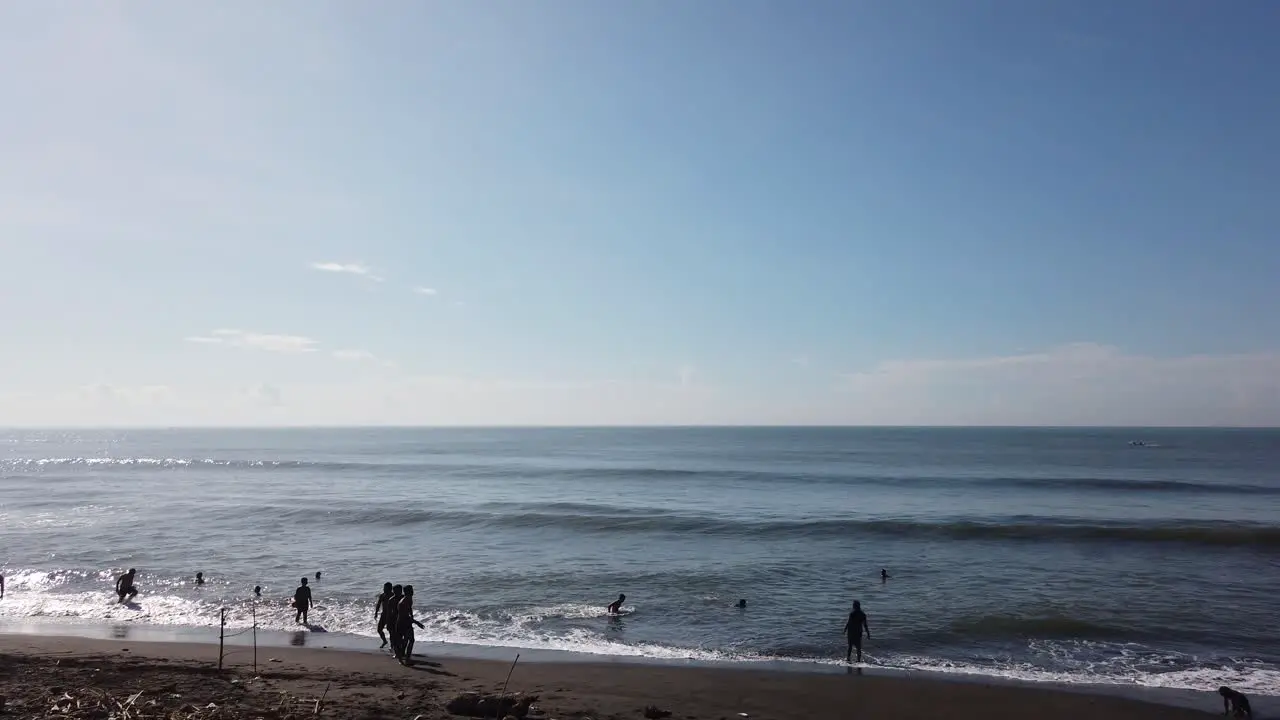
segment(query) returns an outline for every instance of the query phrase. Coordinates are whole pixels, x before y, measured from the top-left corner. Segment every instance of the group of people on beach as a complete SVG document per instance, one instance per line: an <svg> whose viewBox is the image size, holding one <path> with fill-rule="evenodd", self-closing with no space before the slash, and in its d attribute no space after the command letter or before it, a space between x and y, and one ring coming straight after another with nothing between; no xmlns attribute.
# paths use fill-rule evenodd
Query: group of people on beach
<svg viewBox="0 0 1280 720"><path fill-rule="evenodd" d="M415 642L414 627L425 629L421 622L414 618L412 605L414 590L412 585L397 585L387 582L378 596L375 605L375 615L377 631L382 643L381 648L385 648L390 644L393 655L402 665L408 666L412 664L412 653Z"/></svg>

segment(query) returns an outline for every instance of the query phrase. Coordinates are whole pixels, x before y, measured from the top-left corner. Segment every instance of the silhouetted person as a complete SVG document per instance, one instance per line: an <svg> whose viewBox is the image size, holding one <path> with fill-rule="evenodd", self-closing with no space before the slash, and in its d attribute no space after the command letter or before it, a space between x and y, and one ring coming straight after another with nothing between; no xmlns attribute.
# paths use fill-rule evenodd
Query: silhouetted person
<svg viewBox="0 0 1280 720"><path fill-rule="evenodd" d="M393 653L397 658L400 654L400 639L398 633L398 626L396 618L403 595L403 585L393 585L392 594L385 603L384 610L385 627L388 634Z"/></svg>
<svg viewBox="0 0 1280 720"><path fill-rule="evenodd" d="M1224 707L1224 715L1232 714L1237 718L1246 718L1252 720L1252 713L1248 698L1240 692L1233 690L1226 686L1219 687L1218 693L1223 697Z"/></svg>
<svg viewBox="0 0 1280 720"><path fill-rule="evenodd" d="M850 662L855 649L857 653L857 661L862 662L862 635L864 630L868 639L870 639L870 632L866 614L861 610L860 602L855 601L848 619L844 628L848 641L848 646L846 662Z"/></svg>
<svg viewBox="0 0 1280 720"><path fill-rule="evenodd" d="M880 574L882 583L886 582L890 577L886 569L882 569Z"/></svg>
<svg viewBox="0 0 1280 720"><path fill-rule="evenodd" d="M396 632L399 642L399 651L398 656L402 664L407 666L411 664L412 652L415 641L413 626L415 625L422 630L426 628L413 617L412 601L413 595L413 585L405 585L403 589L403 596L399 602L395 617L397 628Z"/></svg>
<svg viewBox="0 0 1280 720"><path fill-rule="evenodd" d="M321 571L317 571L315 574L315 580L319 581L320 580L322 575Z"/></svg>
<svg viewBox="0 0 1280 720"><path fill-rule="evenodd" d="M377 632L382 642L381 648L387 647L388 643L388 639L385 631L387 627L387 604L393 594L394 589L392 583L388 582L384 584L382 592L377 596L375 606L375 616Z"/></svg>
<svg viewBox="0 0 1280 720"><path fill-rule="evenodd" d="M740 599L737 604L738 609L746 609L747 605L747 599Z"/></svg>
<svg viewBox="0 0 1280 720"><path fill-rule="evenodd" d="M261 598L261 591L262 589L260 585L256 585L253 590L254 594L256 598Z"/></svg>
<svg viewBox="0 0 1280 720"><path fill-rule="evenodd" d="M626 598L625 594L620 594L617 600L610 604L607 609L607 613L611 615L618 615L621 611L622 605Z"/></svg>
<svg viewBox="0 0 1280 720"><path fill-rule="evenodd" d="M5 591L4 577L3 574L0 574L0 599L3 599Z"/></svg>
<svg viewBox="0 0 1280 720"><path fill-rule="evenodd" d="M308 581L305 577L301 579L301 584L295 591L293 604L297 611L295 618L295 622L307 625L308 610L313 606L313 600L311 590L308 586Z"/></svg>
<svg viewBox="0 0 1280 720"><path fill-rule="evenodd" d="M195 584L199 586L205 584L205 581L202 572L197 572L195 578Z"/></svg>
<svg viewBox="0 0 1280 720"><path fill-rule="evenodd" d="M126 598L130 600L138 594L134 582L136 575L136 569L130 568L127 572L117 578L115 590L119 597L119 603L126 603Z"/></svg>

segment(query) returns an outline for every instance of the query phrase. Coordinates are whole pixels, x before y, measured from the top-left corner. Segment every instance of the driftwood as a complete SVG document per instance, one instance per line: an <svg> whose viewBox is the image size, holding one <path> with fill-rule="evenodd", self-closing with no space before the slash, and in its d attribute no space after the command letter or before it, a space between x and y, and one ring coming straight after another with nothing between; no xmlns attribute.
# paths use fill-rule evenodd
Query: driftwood
<svg viewBox="0 0 1280 720"><path fill-rule="evenodd" d="M504 718L508 715L520 719L528 716L530 707L537 701L538 697L534 695L517 694L504 697L496 695L484 695L477 693L463 693L451 699L445 706L448 712L455 715L478 718Z"/></svg>

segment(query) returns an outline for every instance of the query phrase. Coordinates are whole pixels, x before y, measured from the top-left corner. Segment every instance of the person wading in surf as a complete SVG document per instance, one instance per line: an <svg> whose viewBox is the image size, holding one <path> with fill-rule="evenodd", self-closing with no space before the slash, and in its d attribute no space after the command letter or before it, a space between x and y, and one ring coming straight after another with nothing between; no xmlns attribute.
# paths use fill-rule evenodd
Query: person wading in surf
<svg viewBox="0 0 1280 720"><path fill-rule="evenodd" d="M854 601L850 614L844 628L848 641L848 646L846 662L850 662L856 648L857 662L862 662L862 636L864 629L867 639L871 638L866 614L862 610L859 601Z"/></svg>
<svg viewBox="0 0 1280 720"><path fill-rule="evenodd" d="M1223 697L1224 709L1224 715L1232 714L1237 718L1245 718L1252 720L1253 716L1248 698L1245 695L1226 686L1219 687L1218 693Z"/></svg>
<svg viewBox="0 0 1280 720"><path fill-rule="evenodd" d="M314 604L311 590L308 586L308 579L304 577L301 580L301 585L295 590L293 606L296 608L295 622L304 625L308 625L308 611Z"/></svg>
<svg viewBox="0 0 1280 720"><path fill-rule="evenodd" d="M607 613L610 615L616 615L620 614L623 602L626 600L625 594L620 594L617 600L610 604L607 609Z"/></svg>
<svg viewBox="0 0 1280 720"><path fill-rule="evenodd" d="M375 607L375 616L377 632L382 642L381 648L387 647L388 643L388 639L386 634L387 622L387 604L393 593L393 586L391 582L384 583L382 592L377 596Z"/></svg>

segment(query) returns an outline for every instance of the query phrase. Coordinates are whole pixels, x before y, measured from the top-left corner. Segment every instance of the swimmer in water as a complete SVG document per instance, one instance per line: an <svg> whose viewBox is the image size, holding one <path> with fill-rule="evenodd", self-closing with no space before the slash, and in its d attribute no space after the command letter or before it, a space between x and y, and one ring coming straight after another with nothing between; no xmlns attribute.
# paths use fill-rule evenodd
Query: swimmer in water
<svg viewBox="0 0 1280 720"><path fill-rule="evenodd" d="M747 606L747 599L740 599L737 604L738 609L745 609Z"/></svg>
<svg viewBox="0 0 1280 720"><path fill-rule="evenodd" d="M202 572L197 572L195 576L195 585L201 585L206 584Z"/></svg>
<svg viewBox="0 0 1280 720"><path fill-rule="evenodd" d="M317 571L315 574L315 580L319 581L320 580L322 575L321 571Z"/></svg>
<svg viewBox="0 0 1280 720"><path fill-rule="evenodd" d="M262 589L260 585L256 585L253 590L253 592L256 598L261 598L261 591Z"/></svg>
<svg viewBox="0 0 1280 720"><path fill-rule="evenodd" d="M625 594L620 594L617 600L610 604L607 609L607 613L611 615L616 615L620 614L623 602L626 600Z"/></svg>
<svg viewBox="0 0 1280 720"><path fill-rule="evenodd" d="M1223 697L1224 707L1224 715L1232 714L1237 718L1246 718L1252 720L1253 716L1248 698L1245 695L1226 686L1219 687L1218 693Z"/></svg>
<svg viewBox="0 0 1280 720"><path fill-rule="evenodd" d="M882 583L887 582L888 579L890 579L890 575L888 574L887 570L882 568L880 575L881 577Z"/></svg>

